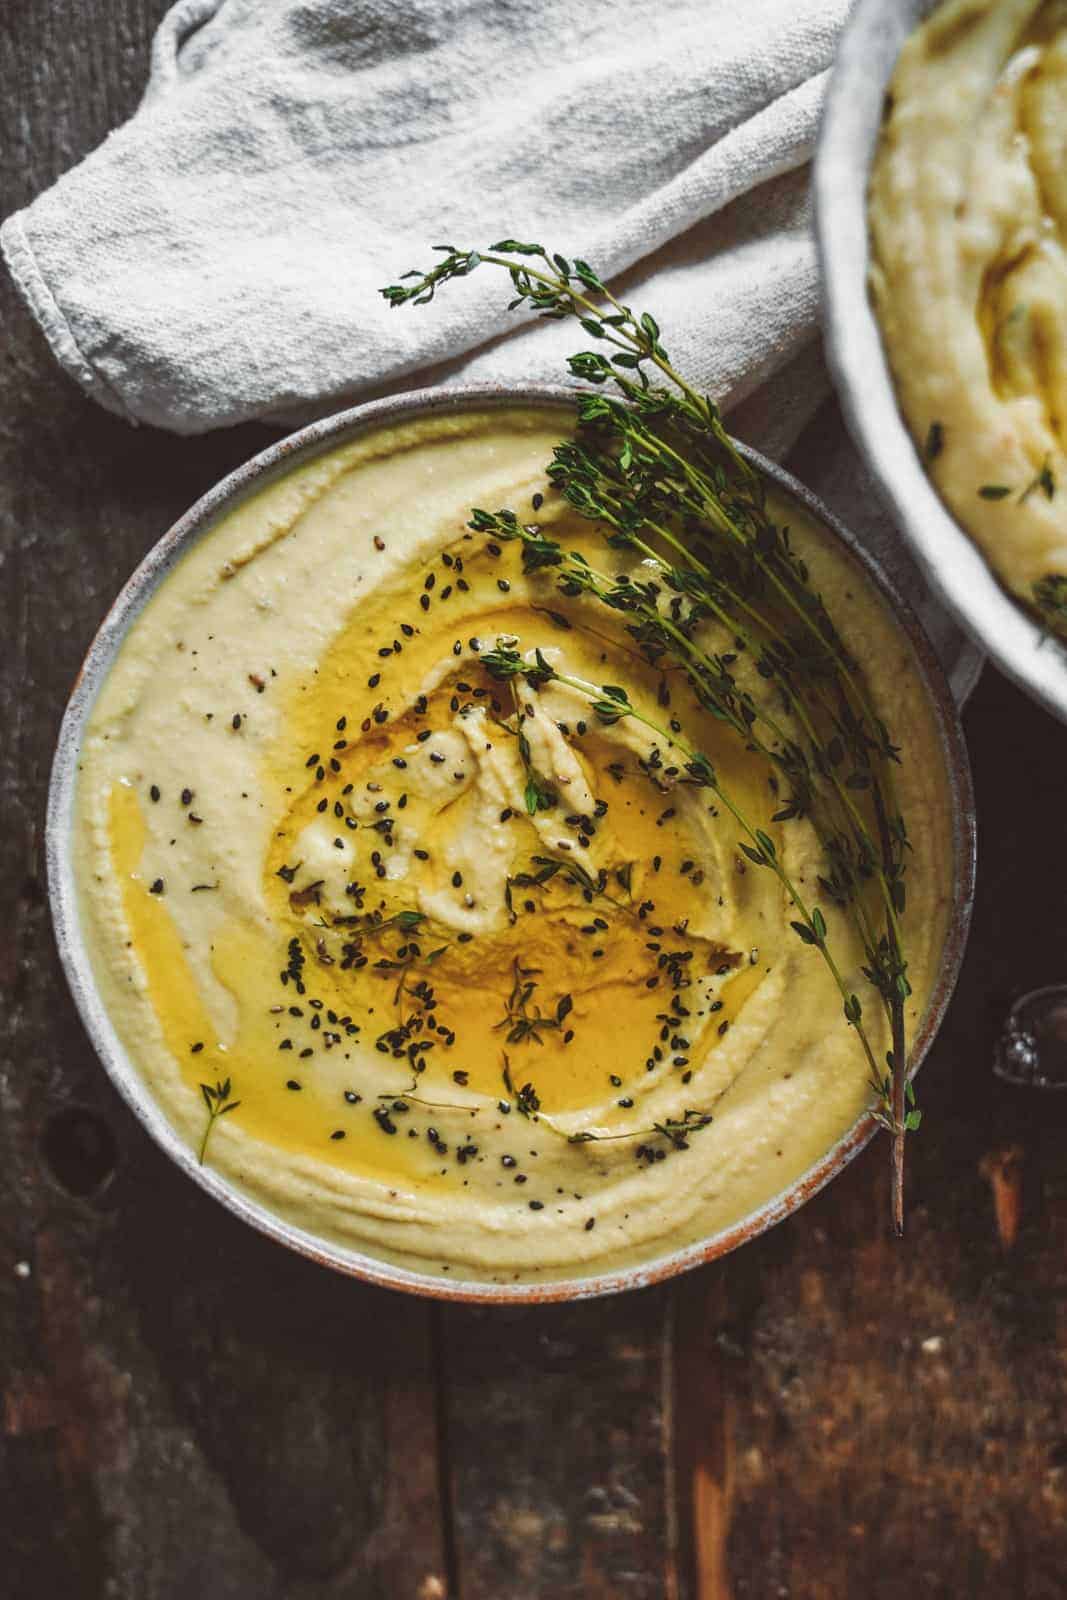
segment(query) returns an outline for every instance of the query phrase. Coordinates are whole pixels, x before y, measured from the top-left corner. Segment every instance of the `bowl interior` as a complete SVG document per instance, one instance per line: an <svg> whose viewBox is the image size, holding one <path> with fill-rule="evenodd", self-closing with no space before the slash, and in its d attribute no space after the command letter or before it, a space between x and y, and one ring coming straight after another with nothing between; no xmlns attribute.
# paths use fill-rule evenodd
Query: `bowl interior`
<svg viewBox="0 0 1067 1600"><path fill-rule="evenodd" d="M211 490L160 540L122 590L92 644L62 721L49 794L46 846L49 892L59 952L83 1023L116 1088L156 1140L183 1171L236 1214L266 1234L324 1264L382 1285L443 1298L488 1302L544 1301L594 1296L651 1283L728 1252L790 1213L831 1179L877 1130L873 1118L865 1114L799 1181L726 1231L638 1266L598 1274L511 1285L442 1279L389 1264L292 1226L199 1162L162 1112L120 1040L96 985L80 922L72 846L72 821L81 740L98 694L126 634L176 562L236 504L300 462L377 427L437 411L573 404L573 391L541 387L499 390L472 387L415 393L368 404L318 422L267 449ZM920 674L933 708L950 789L954 862L953 906L939 978L912 1050L912 1069L917 1068L936 1033L957 978L967 934L974 883L975 830L970 776L963 736L949 682L920 624L879 566L819 500L781 468L747 449L743 451L773 482L824 525L877 586L911 642Z"/></svg>
<svg viewBox="0 0 1067 1600"><path fill-rule="evenodd" d="M885 94L903 41L933 8L932 0L859 0L842 37L826 101L813 178L829 362L850 430L899 526L910 543L930 587L953 616L1011 678L1058 717L1067 721L1067 650L1018 605L999 584L976 545L949 512L925 472L899 410L877 320L868 295L867 186L880 132Z"/></svg>

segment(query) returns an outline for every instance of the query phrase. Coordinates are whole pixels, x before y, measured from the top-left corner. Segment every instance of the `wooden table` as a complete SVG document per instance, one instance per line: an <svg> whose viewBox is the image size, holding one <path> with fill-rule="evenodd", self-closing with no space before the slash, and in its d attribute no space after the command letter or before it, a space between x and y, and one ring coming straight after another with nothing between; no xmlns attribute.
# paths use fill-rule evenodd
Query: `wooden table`
<svg viewBox="0 0 1067 1600"><path fill-rule="evenodd" d="M880 1141L802 1213L728 1260L659 1289L576 1306L504 1311L432 1305L336 1278L251 1233L175 1172L116 1098L79 1026L54 954L39 855L49 758L66 694L92 632L124 577L179 510L267 437L251 427L188 442L107 417L60 374L3 277L0 431L4 674L0 1133L0 1595L16 1600L622 1600L1061 1599L1067 1580L1067 1100L1005 1090L990 1077L991 1041L1006 1004L1020 989L1067 976L1066 732L988 669L966 715L981 817L981 875L974 930L960 989L921 1082L927 1122L912 1145L909 1238L900 1246L886 1232L886 1148ZM35 194L134 109L161 0L23 0L0 15L0 207L5 213Z"/></svg>

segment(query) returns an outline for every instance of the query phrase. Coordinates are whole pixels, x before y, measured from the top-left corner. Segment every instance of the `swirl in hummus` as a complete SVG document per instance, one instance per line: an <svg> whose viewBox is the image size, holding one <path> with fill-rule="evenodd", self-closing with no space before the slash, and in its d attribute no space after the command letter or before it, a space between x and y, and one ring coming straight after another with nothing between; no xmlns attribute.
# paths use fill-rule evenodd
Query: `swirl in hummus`
<svg viewBox="0 0 1067 1600"><path fill-rule="evenodd" d="M604 550L599 533L552 494L542 470L569 417L553 407L429 418L375 431L295 468L228 514L172 571L124 640L83 740L78 797L80 899L95 971L119 1035L169 1118L195 1148L205 1137L203 1089L229 1083L234 1110L215 1116L205 1159L263 1205L313 1233L410 1267L479 1281L549 1280L653 1258L734 1222L788 1186L848 1130L872 1099L864 1061L822 962L795 937L778 880L745 864L729 819L680 770L668 745L631 720L603 726L572 688L496 682L479 656L505 637L585 680L626 684L632 699L708 750L724 780L772 836L798 884L815 883L819 852L805 821L772 822L776 795L765 764L696 704L682 674L650 668L613 614L585 599L563 599L548 572L523 573L519 551L469 531L471 504L524 507L575 550ZM951 882L950 818L940 744L910 647L857 567L792 505L792 535L903 747L899 795L912 821L909 1032L921 1019L940 960ZM863 961L847 921L830 912L850 976Z"/></svg>
<svg viewBox="0 0 1067 1600"><path fill-rule="evenodd" d="M895 71L869 193L873 295L904 416L944 499L1008 588L1067 637L1067 190L1067 4L1062 0L946 0L906 43Z"/></svg>

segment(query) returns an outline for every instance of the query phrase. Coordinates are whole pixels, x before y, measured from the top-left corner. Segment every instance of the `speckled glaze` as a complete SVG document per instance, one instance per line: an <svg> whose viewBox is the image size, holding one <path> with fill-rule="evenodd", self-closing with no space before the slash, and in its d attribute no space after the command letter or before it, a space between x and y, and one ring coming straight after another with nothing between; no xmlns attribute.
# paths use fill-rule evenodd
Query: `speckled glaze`
<svg viewBox="0 0 1067 1600"><path fill-rule="evenodd" d="M241 500L318 452L343 445L369 429L438 412L573 403L573 391L544 387L513 389L458 387L411 393L363 405L317 422L268 448L214 487L160 540L125 585L93 641L69 701L59 735L49 793L46 840L48 886L58 949L74 999L93 1045L120 1094L155 1139L182 1171L236 1215L269 1236L322 1264L384 1286L439 1298L488 1303L546 1302L603 1295L654 1283L729 1252L791 1213L833 1178L876 1132L874 1118L865 1114L798 1182L724 1232L636 1268L532 1284L502 1285L447 1280L393 1267L360 1252L325 1242L254 1203L196 1158L163 1115L120 1042L96 988L79 918L74 875L71 825L81 740L97 695L131 625L181 556ZM953 904L941 970L923 1025L912 1046L911 1069L916 1071L935 1036L958 976L970 921L975 872L975 827L971 781L963 734L947 677L918 621L879 566L809 491L776 465L743 446L742 454L827 528L881 592L913 646L934 713L950 782L954 863Z"/></svg>
<svg viewBox="0 0 1067 1600"><path fill-rule="evenodd" d="M1000 585L975 544L950 514L925 471L897 405L890 369L868 291L867 191L888 85L904 40L934 8L935 0L858 0L841 40L828 92L816 156L813 181L828 357L849 429L899 527L908 540L929 586L957 622L1017 684L1058 717L1067 721L1067 648L1050 636Z"/></svg>

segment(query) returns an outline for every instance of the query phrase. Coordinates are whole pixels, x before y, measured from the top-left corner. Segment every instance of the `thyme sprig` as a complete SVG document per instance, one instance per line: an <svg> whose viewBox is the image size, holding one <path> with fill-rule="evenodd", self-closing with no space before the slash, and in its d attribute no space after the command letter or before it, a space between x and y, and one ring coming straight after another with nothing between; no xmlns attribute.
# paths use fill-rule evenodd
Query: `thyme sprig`
<svg viewBox="0 0 1067 1600"><path fill-rule="evenodd" d="M544 1125L552 1132L574 1145L607 1142L617 1142L661 1136L676 1150L689 1149L687 1135L711 1124L714 1118L710 1112L686 1108L681 1117L664 1119L649 1126L608 1134L584 1130L570 1133L558 1126L551 1116L543 1110L539 1096L533 1084L528 1082L516 1088L509 1058L505 1052L502 1059L502 1079L509 1098L520 1115Z"/></svg>
<svg viewBox="0 0 1067 1600"><path fill-rule="evenodd" d="M561 1030L573 1008L572 998L568 993L560 996L552 1013L546 1015L533 999L541 974L540 969L524 966L517 956L513 962L513 985L505 1004L505 1013L502 1020L494 1025L496 1030L507 1028L506 1041L510 1046L528 1042L543 1045L543 1032Z"/></svg>
<svg viewBox="0 0 1067 1600"><path fill-rule="evenodd" d="M524 802L527 813L531 816L543 811L550 811L558 805L559 797L554 785L535 767L528 738L525 732L526 712L512 686L516 717L518 748L525 775Z"/></svg>
<svg viewBox="0 0 1067 1600"><path fill-rule="evenodd" d="M499 537L522 538L525 571L554 568L563 594L590 597L627 617L627 627L648 662L682 667L700 704L767 760L787 786L774 821L808 817L823 851L820 891L854 920L865 954L864 974L884 1003L893 1029L887 1076L878 1068L862 1025L860 1001L840 980L846 1018L861 1038L880 1100L876 1114L893 1134L893 1218L899 1232L903 1223L903 1138L918 1116L907 1109L904 1004L910 991L900 922L905 906L906 827L895 797L892 769L900 754L871 702L865 683L789 535L767 512L762 478L737 451L711 398L699 392L672 364L655 319L622 303L586 262L551 253L541 245L509 239L481 252L438 246L442 259L427 272L413 272L381 292L392 305L429 303L442 285L488 264L508 272L516 295L511 304L555 320L571 315L598 346L570 356L569 371L594 389L576 396L578 435L557 446L547 473L566 503L602 528L609 547L639 555L651 577L608 576L509 513L475 512L470 525ZM828 958L825 918L817 906L802 910L792 895L807 941ZM773 841L735 814L757 863L776 871ZM725 648L709 649L705 624L723 630ZM736 670L741 656L749 662L751 687ZM689 765L704 773L700 752L690 752ZM621 700L600 689L600 703Z"/></svg>
<svg viewBox="0 0 1067 1600"><path fill-rule="evenodd" d="M231 1081L228 1077L213 1084L201 1082L199 1086L207 1109L207 1118L198 1152L198 1163L203 1166L209 1139L216 1122L221 1117L239 1108L241 1101L231 1099Z"/></svg>

